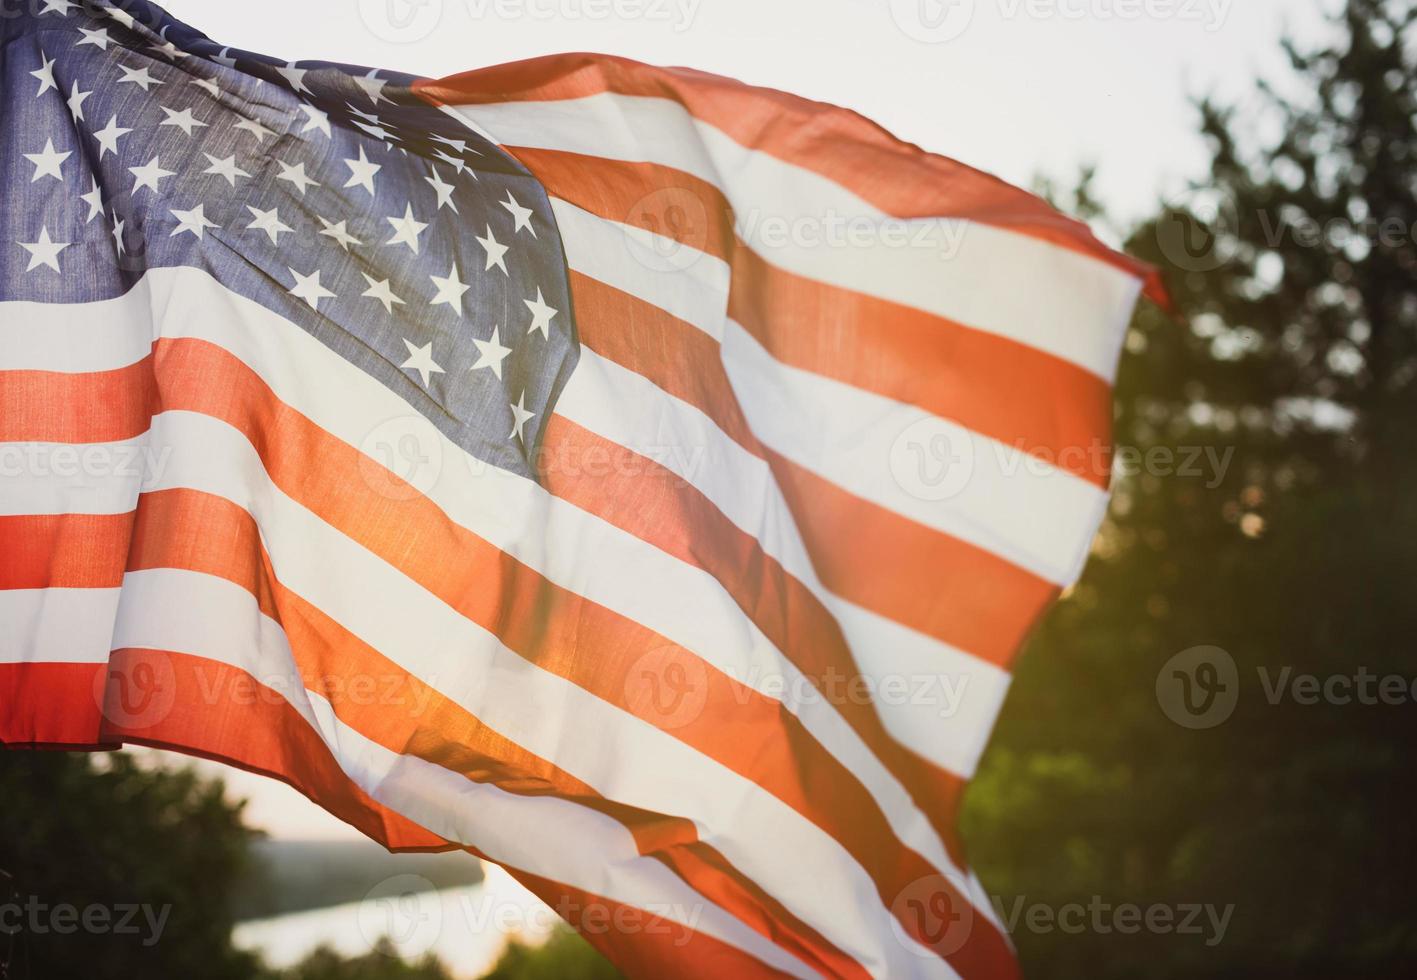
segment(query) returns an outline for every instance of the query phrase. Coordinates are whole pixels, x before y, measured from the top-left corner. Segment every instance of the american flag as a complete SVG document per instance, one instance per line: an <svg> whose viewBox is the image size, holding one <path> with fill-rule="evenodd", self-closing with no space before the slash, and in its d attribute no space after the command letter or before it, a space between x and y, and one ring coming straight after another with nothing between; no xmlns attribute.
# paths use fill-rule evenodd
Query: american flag
<svg viewBox="0 0 1417 980"><path fill-rule="evenodd" d="M81 749L132 743L176 749L278 777L393 850L463 848L506 867L631 975L1008 977L1017 971L1008 938L966 863L954 818L1008 687L1011 660L1035 620L1079 572L1107 501L1112 373L1133 304L1152 274L1021 190L897 140L855 113L710 75L594 55L553 56L436 80L315 61L287 62L221 46L148 4L41 0L5 17L0 163L0 742Z"/></svg>

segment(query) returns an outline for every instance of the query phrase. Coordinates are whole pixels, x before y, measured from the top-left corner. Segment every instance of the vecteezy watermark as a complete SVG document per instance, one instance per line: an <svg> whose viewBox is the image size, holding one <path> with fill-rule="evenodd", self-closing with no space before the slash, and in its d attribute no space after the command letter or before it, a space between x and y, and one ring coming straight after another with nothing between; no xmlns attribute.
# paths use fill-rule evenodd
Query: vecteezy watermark
<svg viewBox="0 0 1417 980"><path fill-rule="evenodd" d="M551 905L531 904L503 901L484 891L467 890L460 897L459 903L462 916L475 934L485 934L494 929L498 935L521 934L549 934L561 921L572 922L582 934L594 936L609 934L663 937L676 947L690 942L704 909L699 903L645 903L643 908L587 900L579 901L563 895Z"/></svg>
<svg viewBox="0 0 1417 980"><path fill-rule="evenodd" d="M1112 903L1095 894L1085 902L1068 902L1057 904L1031 902L1022 895L1006 903L996 896L993 900L995 912L1010 934L1017 934L1021 929L1034 934L1061 933L1071 935L1090 933L1098 935L1147 933L1161 935L1198 936L1207 947L1214 947L1224 940L1235 908L1233 903L1221 907L1208 903L1153 903L1145 905L1129 902Z"/></svg>
<svg viewBox="0 0 1417 980"><path fill-rule="evenodd" d="M1227 19L1233 0L889 0L891 15L898 28L912 39L926 43L942 43L961 37L976 20L976 15L984 8L995 19L1006 21L1027 20L1154 22L1198 23L1207 33L1219 30Z"/></svg>
<svg viewBox="0 0 1417 980"><path fill-rule="evenodd" d="M1232 656L1217 646L1196 646L1170 657L1156 678L1157 700L1166 716L1179 725L1192 729L1208 729L1223 723L1234 711L1241 693L1241 676ZM1262 664L1254 670L1265 702L1272 707L1287 701L1299 706L1402 705L1417 703L1417 676L1376 672L1360 665L1351 673L1341 672L1324 675L1295 671L1291 665L1275 668Z"/></svg>
<svg viewBox="0 0 1417 980"><path fill-rule="evenodd" d="M33 935L72 935L80 932L93 935L137 936L143 947L152 947L160 940L172 908L171 904L155 906L145 903L95 903L79 906L69 903L47 903L30 894L21 902L18 898L0 903L0 933L10 937L24 932Z"/></svg>
<svg viewBox="0 0 1417 980"><path fill-rule="evenodd" d="M920 500L938 502L957 496L968 486L973 475L975 462L975 441L959 427L934 416L919 418L902 430L894 441L889 452L889 466L896 483L905 491Z"/></svg>
<svg viewBox="0 0 1417 980"><path fill-rule="evenodd" d="M406 959L416 958L428 952L436 943L441 935L443 924L443 904L439 893L428 879L416 874L400 874L380 881L365 894L357 909L357 922L360 933L370 947ZM387 939L387 945L380 943L381 939Z"/></svg>
<svg viewBox="0 0 1417 980"><path fill-rule="evenodd" d="M696 17L702 0L464 0L470 15L475 20L485 20L489 14L504 20L527 18L542 21L556 19L575 22L636 21L666 23L677 33L689 29Z"/></svg>
<svg viewBox="0 0 1417 980"><path fill-rule="evenodd" d="M951 956L967 943L984 909L989 908L1008 933L1063 934L1129 935L1141 933L1198 937L1206 947L1215 947L1224 940L1235 911L1235 904L1113 902L1097 894L1080 901L1052 902L1030 901L1025 895L1008 899L984 894L976 879L969 883L953 872L920 877L904 887L891 904L892 927L901 946L921 956Z"/></svg>
<svg viewBox="0 0 1417 980"><path fill-rule="evenodd" d="M1234 659L1224 649L1214 646L1196 646L1180 652L1170 658L1158 673L1155 686L1157 701L1165 715L1178 725L1195 730L1212 728L1224 722L1233 713L1239 697L1239 675Z"/></svg>
<svg viewBox="0 0 1417 980"><path fill-rule="evenodd" d="M409 718L421 718L434 698L436 678L419 679L404 671L370 672L353 670L337 673L302 674L293 669L250 672L234 669L221 662L148 649L126 649L113 655L106 669L95 676L93 695L104 717L121 730L137 731L161 725L175 707L179 690L186 700L204 704L242 707L262 705L304 704L314 698L325 702L338 714L344 706L377 706L406 713Z"/></svg>
<svg viewBox="0 0 1417 980"><path fill-rule="evenodd" d="M1126 445L1114 446L1098 438L1081 445L1039 446L1020 440L1008 443L975 435L960 426L934 416L918 418L900 431L891 447L888 460L893 479L902 490L922 501L943 501L957 496L969 487L977 473L987 473L990 480L1051 476L1060 470L1100 481L1142 475L1170 478L1202 480L1208 490L1221 485L1234 457L1234 446L1191 445L1138 447Z"/></svg>
<svg viewBox="0 0 1417 980"><path fill-rule="evenodd" d="M129 444L97 444L83 445L40 443L11 443L0 446L0 478L55 478L81 485L99 486L117 480L143 486L149 486L160 480L169 462L173 447L169 445L156 446L136 442Z"/></svg>
<svg viewBox="0 0 1417 980"><path fill-rule="evenodd" d="M441 21L443 10L443 0L357 0L358 12L362 21L371 33L381 40L392 43L413 43L428 37L438 26Z"/></svg>
<svg viewBox="0 0 1417 980"><path fill-rule="evenodd" d="M1298 206L1281 202L1272 207L1242 211L1224 191L1202 187L1188 189L1165 200L1162 215L1154 227L1157 243L1164 256L1179 269L1194 272L1211 272L1233 261L1240 252L1242 237L1259 247L1272 250L1283 248L1319 249L1360 259L1372 248L1391 250L1402 249L1417 240L1417 224L1404 216L1367 214L1360 218L1336 216L1318 220Z"/></svg>
<svg viewBox="0 0 1417 980"><path fill-rule="evenodd" d="M1267 702L1273 706L1287 700L1302 706L1325 704L1335 706L1360 705L1371 706L1382 705L1393 706L1417 703L1417 677L1393 673L1382 674L1369 671L1367 667L1361 666L1352 674L1339 673L1322 676L1312 673L1296 672L1289 665L1274 671L1262 665L1257 672Z"/></svg>

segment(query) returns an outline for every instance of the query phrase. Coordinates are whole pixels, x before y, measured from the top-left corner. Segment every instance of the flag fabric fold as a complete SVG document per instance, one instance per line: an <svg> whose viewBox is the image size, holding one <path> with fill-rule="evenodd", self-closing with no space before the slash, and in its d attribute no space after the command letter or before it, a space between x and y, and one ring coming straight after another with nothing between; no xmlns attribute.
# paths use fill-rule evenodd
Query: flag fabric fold
<svg viewBox="0 0 1417 980"><path fill-rule="evenodd" d="M1009 685L1012 658L1041 613L1078 576L1108 499L1112 372L1137 294L1163 299L1154 275L1020 189L897 140L855 113L709 75L578 53L432 79L320 62L286 62L221 46L144 2L53 4L3 21L0 256L0 743L78 749L141 743L216 759L281 779L391 849L463 848L505 866L631 975L1013 976L1011 944L967 863L954 818Z"/></svg>

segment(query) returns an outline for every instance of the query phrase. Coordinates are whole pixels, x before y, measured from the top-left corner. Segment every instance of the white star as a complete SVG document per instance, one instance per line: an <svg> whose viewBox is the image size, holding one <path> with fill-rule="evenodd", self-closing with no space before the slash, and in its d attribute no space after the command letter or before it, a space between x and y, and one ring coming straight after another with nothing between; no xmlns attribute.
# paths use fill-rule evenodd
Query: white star
<svg viewBox="0 0 1417 980"><path fill-rule="evenodd" d="M41 52L42 64L41 68L28 73L39 81L41 86L35 96L37 97L50 89L58 89L53 74L53 67L55 63Z"/></svg>
<svg viewBox="0 0 1417 980"><path fill-rule="evenodd" d="M203 153L211 165L202 173L207 174L213 174L223 177L228 180L229 184L234 187L238 177L250 177L249 173L235 165L234 154L218 160L213 154Z"/></svg>
<svg viewBox="0 0 1417 980"><path fill-rule="evenodd" d="M72 85L70 95L66 101L71 114L76 121L84 121L85 117L82 108L82 103L91 95L93 91L80 91L76 80Z"/></svg>
<svg viewBox="0 0 1417 980"><path fill-rule="evenodd" d="M94 218L101 214L103 209L100 187L95 177L91 177L92 186L90 191L80 196L80 200L88 204L90 209L85 219L85 224L89 223Z"/></svg>
<svg viewBox="0 0 1417 980"><path fill-rule="evenodd" d="M104 51L112 39L103 28L95 29L88 29L80 27L79 32L84 35L84 39L76 42L75 47L86 45L92 45Z"/></svg>
<svg viewBox="0 0 1417 980"><path fill-rule="evenodd" d="M419 250L418 235L427 227L427 223L418 222L414 219L411 204L407 204L403 218L389 217L385 219L395 228L395 234L385 245L391 245L401 243L407 244L416 255Z"/></svg>
<svg viewBox="0 0 1417 980"><path fill-rule="evenodd" d="M204 204L200 204L189 210L171 209L171 213L179 222L178 226L170 233L169 237L174 237L183 232L191 232L198 240L202 239L204 228L219 228L216 224L207 220L204 215Z"/></svg>
<svg viewBox="0 0 1417 980"><path fill-rule="evenodd" d="M300 132L307 132L312 129L316 129L324 133L327 137L331 136L331 129L328 117L326 113L312 105L302 103L299 107L307 117L307 122Z"/></svg>
<svg viewBox="0 0 1417 980"><path fill-rule="evenodd" d="M116 251L119 256L125 254L126 250L123 238L123 234L126 222L120 219L115 219L115 223L112 232L116 247Z"/></svg>
<svg viewBox="0 0 1417 980"><path fill-rule="evenodd" d="M235 129L248 131L252 133L260 144L266 136L275 136L274 132L257 121L243 118L241 121L234 124Z"/></svg>
<svg viewBox="0 0 1417 980"><path fill-rule="evenodd" d="M163 106L158 107L166 114L167 118L158 125L163 126L174 126L180 128L186 136L191 136L194 127L205 127L209 124L196 120L192 115L191 108L183 109L180 113Z"/></svg>
<svg viewBox="0 0 1417 980"><path fill-rule="evenodd" d="M358 159L345 159L344 161L351 171L351 175L343 187L359 186L366 189L371 195L375 195L374 176L381 169L381 165L369 162L362 145L359 149Z"/></svg>
<svg viewBox="0 0 1417 980"><path fill-rule="evenodd" d="M444 373L444 369L435 363L431 354L432 341L420 347L416 347L405 337L404 342L410 355L408 359L400 365L401 368L419 371L423 386L428 387L430 373Z"/></svg>
<svg viewBox="0 0 1417 980"><path fill-rule="evenodd" d="M42 14L47 13L57 13L64 17L77 5L71 0L44 0L45 6L38 12Z"/></svg>
<svg viewBox="0 0 1417 980"><path fill-rule="evenodd" d="M133 167L127 168L135 175L134 193L145 187L158 191L158 182L166 177L171 176L174 172L161 168L158 156L155 155L149 163L141 167Z"/></svg>
<svg viewBox="0 0 1417 980"><path fill-rule="evenodd" d="M536 237L536 229L531 223L531 218L534 213L532 209L521 206L508 189L507 194L507 201L498 202L513 215L514 223L514 233L525 229L531 232L532 236Z"/></svg>
<svg viewBox="0 0 1417 980"><path fill-rule="evenodd" d="M161 44L146 45L147 49L174 60L186 56L185 52L180 51L175 45L166 38L166 27L160 33Z"/></svg>
<svg viewBox="0 0 1417 980"><path fill-rule="evenodd" d="M356 125L367 133L388 144L399 138L396 134L380 125L376 116L369 121L358 119L353 120Z"/></svg>
<svg viewBox="0 0 1417 980"><path fill-rule="evenodd" d="M441 150L434 152L434 156L454 167L455 170L460 176L466 167L466 162L460 158L452 156L445 151Z"/></svg>
<svg viewBox="0 0 1417 980"><path fill-rule="evenodd" d="M492 233L490 225L486 225L486 238L478 237L474 240L479 242L487 252L484 271L489 271L494 265L500 268L505 274L509 274L504 257L510 247L498 243Z"/></svg>
<svg viewBox="0 0 1417 980"><path fill-rule="evenodd" d="M117 152L117 142L118 138L132 131L131 128L120 127L116 125L116 114L113 114L104 129L95 131L91 134L98 140L100 147L100 161L106 152Z"/></svg>
<svg viewBox="0 0 1417 980"><path fill-rule="evenodd" d="M355 77L351 80L365 92L365 94L376 106L379 100L390 101L383 93L383 89L389 83L376 77L376 69L371 69L366 75Z"/></svg>
<svg viewBox="0 0 1417 980"><path fill-rule="evenodd" d="M62 164L73 151L66 151L62 153L56 152L53 146L52 139L47 139L44 150L38 153L28 154L23 154L36 168L31 180L32 183L44 176L51 176L63 182Z"/></svg>
<svg viewBox="0 0 1417 980"><path fill-rule="evenodd" d="M151 85L163 85L162 81L153 78L146 67L135 69L120 65L119 69L123 73L123 77L119 79L118 83L130 82L139 85L146 93Z"/></svg>
<svg viewBox="0 0 1417 980"><path fill-rule="evenodd" d="M455 186L443 181L435 168L432 168L432 176L423 178L434 188L437 198L437 207L440 211L443 206L448 205L456 214L458 209L451 199Z"/></svg>
<svg viewBox="0 0 1417 980"><path fill-rule="evenodd" d="M318 182L306 176L303 161L293 166L277 161L281 168L281 172L276 179L284 180L296 186L301 194L304 194L307 186L321 186Z"/></svg>
<svg viewBox="0 0 1417 980"><path fill-rule="evenodd" d="M222 47L219 53L211 56L210 60L229 68L236 68L236 59L228 55L230 47Z"/></svg>
<svg viewBox="0 0 1417 980"><path fill-rule="evenodd" d="M320 273L318 269L309 275L303 277L292 268L288 267L291 274L296 280L297 285L289 290L290 294L299 298L305 299L312 309L317 309L317 303L319 299L332 297L336 295L320 284Z"/></svg>
<svg viewBox="0 0 1417 980"><path fill-rule="evenodd" d="M458 276L455 263L450 266L450 271L447 277L430 276L437 288L437 295L430 301L430 305L447 304L461 316L461 308L462 296L470 287L461 282Z"/></svg>
<svg viewBox="0 0 1417 980"><path fill-rule="evenodd" d="M297 92L304 91L310 94L310 90L304 83L304 77L308 70L294 67L294 62L289 62L286 66L274 68L276 72L286 79L287 83Z"/></svg>
<svg viewBox="0 0 1417 980"><path fill-rule="evenodd" d="M476 338L472 338L479 352L479 359L470 370L476 370L480 368L489 368L500 381L502 377L502 362L512 350L500 343L498 334L499 328L495 326L490 340L484 341Z"/></svg>
<svg viewBox="0 0 1417 980"><path fill-rule="evenodd" d="M442 143L458 153L466 153L469 149L465 140L455 139L436 134L429 137L433 141ZM472 153L478 153L474 149Z"/></svg>
<svg viewBox="0 0 1417 980"><path fill-rule="evenodd" d="M516 404L508 404L513 414L513 429L508 438L520 438L525 444L525 438L523 430L525 423L537 414L525 409L524 404L525 392L523 392Z"/></svg>
<svg viewBox="0 0 1417 980"><path fill-rule="evenodd" d="M387 312L391 313L393 304L403 305L404 301L393 293L390 287L388 279L377 280L365 273L361 273L369 285L368 289L361 294L364 297L374 298L382 303Z"/></svg>
<svg viewBox="0 0 1417 980"><path fill-rule="evenodd" d="M541 291L538 287L536 299L523 301L532 314L532 322L528 328L528 334L540 330L545 338L549 339L549 325L551 318L559 312L545 304Z"/></svg>
<svg viewBox="0 0 1417 980"><path fill-rule="evenodd" d="M41 232L36 242L30 243L16 242L30 253L30 260L25 272L31 271L43 264L57 272L61 271L59 266L58 257L60 251L73 243L65 242L54 242L50 237L46 227L42 227Z"/></svg>
<svg viewBox="0 0 1417 980"><path fill-rule="evenodd" d="M330 222L323 217L317 216L324 228L318 233L333 238L343 250L347 251L350 245L362 245L363 243L347 232L345 219L335 223Z"/></svg>
<svg viewBox="0 0 1417 980"><path fill-rule="evenodd" d="M255 219L246 226L247 230L265 231L273 244L278 244L278 234L282 232L292 232L292 228L281 221L278 216L278 208L263 210L247 205L248 209Z"/></svg>
<svg viewBox="0 0 1417 980"><path fill-rule="evenodd" d="M218 97L222 91L216 82L210 79L203 79L199 78L193 80L193 84L201 88L205 91L214 99Z"/></svg>
<svg viewBox="0 0 1417 980"><path fill-rule="evenodd" d="M134 20L131 14L118 8L110 7L96 7L97 11L106 15L117 21L122 25L131 29L134 25Z"/></svg>

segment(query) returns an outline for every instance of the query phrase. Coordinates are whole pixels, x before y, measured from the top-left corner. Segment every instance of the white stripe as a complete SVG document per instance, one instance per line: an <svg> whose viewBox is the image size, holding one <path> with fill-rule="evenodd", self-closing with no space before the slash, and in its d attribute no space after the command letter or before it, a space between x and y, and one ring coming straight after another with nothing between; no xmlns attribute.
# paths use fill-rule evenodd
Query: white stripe
<svg viewBox="0 0 1417 980"><path fill-rule="evenodd" d="M976 545L1059 585L1070 585L1078 575L1106 506L1107 494L1090 483L1037 458L917 408L777 361L746 330L729 320L721 350L724 365L749 425L764 445L845 490L914 521ZM909 484L914 458L909 452L913 432L943 437L953 458L948 465L965 467L965 478L943 500L928 499L928 487Z"/></svg>
<svg viewBox="0 0 1417 980"><path fill-rule="evenodd" d="M132 511L144 475L162 462L147 452L144 435L125 440L90 444L31 442L0 443L0 515L112 514Z"/></svg>
<svg viewBox="0 0 1417 980"><path fill-rule="evenodd" d="M119 596L118 588L52 588L0 590L0 664L44 662L106 664Z"/></svg>
<svg viewBox="0 0 1417 980"><path fill-rule="evenodd" d="M633 226L607 220L553 196L551 202L570 268L642 299L719 339L726 313L730 275L727 264L713 256L685 249L674 241ZM665 263L664 255L684 255L692 259L683 268Z"/></svg>
<svg viewBox="0 0 1417 980"><path fill-rule="evenodd" d="M766 445L844 489L916 521L990 551L1058 585L1070 585L1080 573L1108 500L1106 492L1038 457L910 405L778 361L734 321L701 315L696 325L719 340L728 376L754 434ZM574 208L575 219L561 227L571 267L659 307L674 302L673 283L694 283L683 274L654 274L635 263L605 257L622 244L614 224ZM900 483L893 468L916 465L907 445L916 431L943 435L955 451L971 461L971 477L958 491L943 499L922 498ZM601 410L628 417L613 404L622 397L618 390L581 399L582 406L605 400ZM700 296L700 308L719 309L708 296ZM660 424L658 417L640 418L639 424ZM757 522L738 524L757 535ZM698 449L706 437L685 444ZM570 206L556 203L558 217ZM719 261L704 255L706 264Z"/></svg>
<svg viewBox="0 0 1417 980"><path fill-rule="evenodd" d="M714 126L696 119L681 104L665 98L602 93L577 99L450 107L450 111L480 126L505 146L560 150L619 160L660 164L688 172L718 186L733 207L738 234L763 258L796 274L919 309L1026 344L1072 362L1108 380L1113 378L1120 339L1141 284L1135 277L1098 260L1036 238L977 223L937 218L893 219L846 188L810 170L740 144Z"/></svg>
<svg viewBox="0 0 1417 980"><path fill-rule="evenodd" d="M820 600L837 621L864 677L877 687L873 701L889 732L918 754L966 778L972 775L1009 685L1009 674L992 664L863 609L829 592L817 578L789 509L766 463L724 435L702 411L664 392L642 376L584 349L579 364L557 403L556 413L609 441L651 458L706 496L739 529L756 538L767 553ZM866 782L878 799L889 799L888 792L862 765L870 749L843 746L809 704L798 705L786 696L802 681L798 673L789 678L766 678L755 674L735 678L765 694L782 696L815 735ZM787 691L773 689L774 680Z"/></svg>
<svg viewBox="0 0 1417 980"><path fill-rule="evenodd" d="M252 594L221 578L177 569L152 569L129 573L123 583L123 610L114 635L114 648L135 647L188 653L238 668L286 699L327 745L342 770L371 797L444 839L475 847L501 863L658 914L737 947L792 975L811 976L802 964L690 888L657 861L640 856L628 831L614 820L572 803L547 797L513 795L417 758L392 752L341 721L332 703L305 688L282 628L261 612Z"/></svg>
<svg viewBox="0 0 1417 980"><path fill-rule="evenodd" d="M4 302L5 315L0 320L0 370L44 370L77 373L112 370L134 363L148 355L152 346L151 318L126 317L96 327L89 322L55 315L55 304L25 301ZM55 350L64 351L62 366L55 366Z"/></svg>
<svg viewBox="0 0 1417 980"><path fill-rule="evenodd" d="M605 797L655 812L691 818L704 840L801 918L862 962L895 972L916 957L892 939L889 917L869 876L838 842L772 794L663 731L504 648L499 639L287 497L269 482L257 453L238 431L211 417L189 412L165 412L155 417L149 436L152 444L172 448L170 460L153 489L190 488L222 496L249 511L257 521L278 580L356 636L478 717L491 729L595 788ZM710 703L705 710L731 713L733 705ZM857 910L843 920L841 908Z"/></svg>

